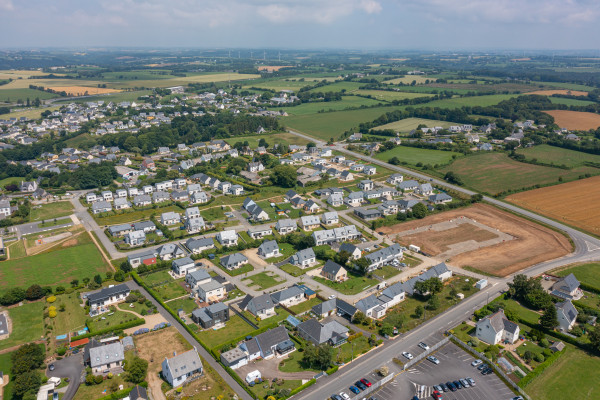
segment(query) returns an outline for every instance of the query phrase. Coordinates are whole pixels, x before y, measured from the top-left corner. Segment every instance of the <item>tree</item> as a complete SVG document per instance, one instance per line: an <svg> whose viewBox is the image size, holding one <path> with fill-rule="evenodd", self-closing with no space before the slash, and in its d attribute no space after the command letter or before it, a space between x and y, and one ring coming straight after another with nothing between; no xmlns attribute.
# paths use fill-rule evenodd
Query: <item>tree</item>
<svg viewBox="0 0 600 400"><path fill-rule="evenodd" d="M263 138L261 138L258 143L258 146L262 147L266 148L265 149L269 147L269 145L267 141Z"/></svg>
<svg viewBox="0 0 600 400"><path fill-rule="evenodd" d="M598 351L600 351L600 325L596 325L590 332L589 330L588 338L589 336L590 344Z"/></svg>
<svg viewBox="0 0 600 400"><path fill-rule="evenodd" d="M11 371L14 376L22 373L40 368L44 361L45 353L43 347L33 343L31 344L27 344L20 347L11 355L12 366Z"/></svg>
<svg viewBox="0 0 600 400"><path fill-rule="evenodd" d="M380 334L382 335L386 335L391 336L393 333L394 328L391 324L387 323L384 323L380 329Z"/></svg>
<svg viewBox="0 0 600 400"><path fill-rule="evenodd" d="M361 311L357 311L354 315L352 322L356 324L363 324L367 319L366 315L362 312Z"/></svg>
<svg viewBox="0 0 600 400"><path fill-rule="evenodd" d="M552 305L547 306L541 318L540 319L540 325L544 328L549 329L553 329L558 325L557 312L555 307L552 303Z"/></svg>
<svg viewBox="0 0 600 400"><path fill-rule="evenodd" d="M412 208L412 212L415 218L420 219L424 218L427 214L427 210L426 206L422 203L416 203Z"/></svg>
<svg viewBox="0 0 600 400"><path fill-rule="evenodd" d="M430 310L437 310L440 306L440 302L438 296L432 295L429 300L427 304L427 308Z"/></svg>
<svg viewBox="0 0 600 400"><path fill-rule="evenodd" d="M147 373L148 363L147 361L138 357L134 357L130 362L126 363L125 367L126 373L126 380L133 383L138 384L144 381Z"/></svg>
<svg viewBox="0 0 600 400"><path fill-rule="evenodd" d="M393 157L387 162L393 165L399 165L401 162L399 158L395 156Z"/></svg>
<svg viewBox="0 0 600 400"><path fill-rule="evenodd" d="M313 142L309 142L306 146L308 150L309 149L313 147L318 147L315 145L317 144Z"/></svg>
<svg viewBox="0 0 600 400"><path fill-rule="evenodd" d="M274 184L280 187L286 188L290 188L296 186L297 174L296 170L294 167L287 165L279 165L274 168L272 173L271 178Z"/></svg>
<svg viewBox="0 0 600 400"><path fill-rule="evenodd" d="M42 298L45 294L41 286L34 284L29 287L26 291L26 292L25 296L27 300L36 300Z"/></svg>
<svg viewBox="0 0 600 400"><path fill-rule="evenodd" d="M102 277L98 274L94 276L94 282L98 284L99 285L103 284L102 283Z"/></svg>
<svg viewBox="0 0 600 400"><path fill-rule="evenodd" d="M415 308L415 309L414 313L416 318L420 318L422 317L424 313L424 309L423 306L419 305Z"/></svg>
<svg viewBox="0 0 600 400"><path fill-rule="evenodd" d="M32 391L36 393L41 385L41 376L38 371L26 371L28 372L21 373L10 378L13 382L13 386L12 390L14 395L18 398L23 398L26 393Z"/></svg>
<svg viewBox="0 0 600 400"><path fill-rule="evenodd" d="M361 258L355 261L355 265L358 270L363 274L366 274L370 264L369 260L364 257L361 257Z"/></svg>
<svg viewBox="0 0 600 400"><path fill-rule="evenodd" d="M344 250L345 251L340 251L340 252L336 254L335 259L336 262L341 265L346 265L351 255L350 253Z"/></svg>
<svg viewBox="0 0 600 400"><path fill-rule="evenodd" d="M329 368L333 361L333 350L331 346L327 344L323 343L322 345L316 346L312 344L306 347L303 356L303 363L311 367L315 367L320 369L325 370Z"/></svg>

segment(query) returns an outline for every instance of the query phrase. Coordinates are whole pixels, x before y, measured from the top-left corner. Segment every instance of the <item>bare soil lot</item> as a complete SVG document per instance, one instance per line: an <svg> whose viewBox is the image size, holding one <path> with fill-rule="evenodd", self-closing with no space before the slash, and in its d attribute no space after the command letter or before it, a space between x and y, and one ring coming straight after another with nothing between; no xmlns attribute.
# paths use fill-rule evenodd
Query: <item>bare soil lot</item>
<svg viewBox="0 0 600 400"><path fill-rule="evenodd" d="M514 240L507 240L485 247L479 248L454 255L449 259L452 264L460 267L469 266L497 276L505 276L521 270L535 264L562 256L572 251L571 245L567 238L559 233L489 205L477 204L466 208L445 212L422 219L379 229L395 239L395 235L400 235L404 232L428 226L463 217L468 218L497 231L499 236L506 234L511 236ZM471 240L482 241L490 232L485 230L485 235L479 230L467 227L459 230L453 229L454 235L442 232L430 232L422 236L422 246L424 250L429 248L440 251L446 246ZM405 243L404 237L399 237L400 242Z"/></svg>
<svg viewBox="0 0 600 400"><path fill-rule="evenodd" d="M588 92L584 91L580 91L563 89L557 89L555 90L539 90L526 93L524 93L530 95L528 94L542 95L551 96L554 94L559 94L577 96L587 96Z"/></svg>
<svg viewBox="0 0 600 400"><path fill-rule="evenodd" d="M544 111L554 117L556 123L559 127L574 130L588 130L600 127L600 115L594 113L562 110L549 110L551 111Z"/></svg>
<svg viewBox="0 0 600 400"><path fill-rule="evenodd" d="M508 196L507 200L522 207L535 211L554 219L566 222L596 235L600 234L600 202L596 200L600 197L600 176L598 176L554 186L532 190Z"/></svg>

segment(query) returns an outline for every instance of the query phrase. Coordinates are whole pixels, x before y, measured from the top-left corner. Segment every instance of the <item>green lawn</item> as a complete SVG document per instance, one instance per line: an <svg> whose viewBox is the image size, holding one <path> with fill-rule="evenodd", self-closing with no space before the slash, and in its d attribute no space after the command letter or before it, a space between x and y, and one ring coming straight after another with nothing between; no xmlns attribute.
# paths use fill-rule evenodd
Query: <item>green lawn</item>
<svg viewBox="0 0 600 400"><path fill-rule="evenodd" d="M273 257L266 260L271 263L275 263L280 262L288 258L297 252L296 250L291 244L287 243L278 243L279 248L282 255L282 256L277 257Z"/></svg>
<svg viewBox="0 0 600 400"><path fill-rule="evenodd" d="M370 348L368 341L368 338L364 336L360 336L352 341L344 344L340 346L336 349L334 349L334 359L340 362L349 363L353 358L355 359L359 355L368 351Z"/></svg>
<svg viewBox="0 0 600 400"><path fill-rule="evenodd" d="M13 382L11 370L12 366L12 362L11 357L14 352L10 352L8 353L0 354L0 369L4 374L10 376L10 381L3 389L3 398L12 399L12 390Z"/></svg>
<svg viewBox="0 0 600 400"><path fill-rule="evenodd" d="M258 290L264 290L282 283L286 281L280 277L280 276L269 271L270 272L261 272L247 277L243 279L244 283L248 286Z"/></svg>
<svg viewBox="0 0 600 400"><path fill-rule="evenodd" d="M313 267L302 269L294 265L290 264L286 264L280 267L280 269L295 277L296 277L300 276L313 269L317 268L322 265L322 263L318 263L313 266Z"/></svg>
<svg viewBox="0 0 600 400"><path fill-rule="evenodd" d="M9 245L8 247L10 258L13 259L25 257L27 256L25 246L23 240L17 240Z"/></svg>
<svg viewBox="0 0 600 400"><path fill-rule="evenodd" d="M184 313L189 315L193 311L198 307L194 300L188 297L184 297L186 298L182 298L170 301L166 303L172 310L176 312L180 309L183 309Z"/></svg>
<svg viewBox="0 0 600 400"><path fill-rule="evenodd" d="M244 136L237 136L224 140L231 145L233 145L238 142L243 142L248 141L248 145L252 148L258 147L258 144L261 139L265 139L271 148L275 144L282 144L291 145L289 144L303 145L308 143L308 140L292 134L285 132L281 133L271 134L262 135Z"/></svg>
<svg viewBox="0 0 600 400"><path fill-rule="evenodd" d="M414 165L418 163L435 165L436 164L448 164L452 159L453 155L460 156L459 154L449 151L426 149L404 146L396 146L394 149L375 154L375 158L388 162L393 157L397 157L401 162L405 162L409 164Z"/></svg>
<svg viewBox="0 0 600 400"><path fill-rule="evenodd" d="M521 319L533 324L537 324L539 320L540 315L533 311L521 305L516 301L512 299L502 299L501 297L496 299L491 303L501 304L502 309L509 311L508 310L515 312L519 317Z"/></svg>
<svg viewBox="0 0 600 400"><path fill-rule="evenodd" d="M58 218L47 220L42 220L38 225L39 228L44 228L51 227L68 224L69 223L73 221L68 217Z"/></svg>
<svg viewBox="0 0 600 400"><path fill-rule="evenodd" d="M513 160L504 153L482 153L456 159L452 164L439 171L444 174L451 170L462 179L466 186L484 192L495 194L510 190L518 190L536 185L558 183L558 178L562 177L564 182L577 179L581 175L588 173L596 176L600 170L590 167L580 167L569 170L523 163Z"/></svg>
<svg viewBox="0 0 600 400"><path fill-rule="evenodd" d="M563 400L567 398L574 399L587 400L596 399L600 394L600 374L592 372L600 369L600 358L594 355L589 354L573 346L566 344L565 353L561 356L539 376L526 386L525 390L533 399L556 400Z"/></svg>
<svg viewBox="0 0 600 400"><path fill-rule="evenodd" d="M103 314L97 317L93 318L93 320L88 323L88 327L92 333L100 330L106 329L130 321L134 320L138 318L134 314L127 312L116 310L116 311Z"/></svg>
<svg viewBox="0 0 600 400"><path fill-rule="evenodd" d="M56 286L60 284L67 285L74 279L81 280L86 277L91 278L98 273L102 275L110 269L104 261L97 247L92 242L87 233L83 233L77 237L80 244L72 247L60 248L21 259L4 261L0 265L0 292L16 286L25 288L32 284Z"/></svg>
<svg viewBox="0 0 600 400"><path fill-rule="evenodd" d="M362 89L352 92L357 95L367 96L371 96L375 99L383 101L389 101L409 99L424 97L432 97L433 94L409 92L393 91L373 90L369 90Z"/></svg>
<svg viewBox="0 0 600 400"><path fill-rule="evenodd" d="M215 348L228 342L229 341L242 336L251 334L254 330L252 326L251 326L240 317L232 312L230 312L230 320L227 322L225 327L215 331L211 329L200 332L196 335L210 348Z"/></svg>
<svg viewBox="0 0 600 400"><path fill-rule="evenodd" d="M522 342L520 346L516 349L516 353L523 359L524 353L529 350L534 356L538 354L543 354L544 348L528 340ZM532 368L536 368L540 363L534 360L532 360L528 363Z"/></svg>
<svg viewBox="0 0 600 400"><path fill-rule="evenodd" d="M43 314L44 304L42 301L31 303L26 303L19 307L14 307L9 309L9 315L12 321L12 331L8 339L0 340L0 350L25 343L41 339L44 332Z"/></svg>
<svg viewBox="0 0 600 400"><path fill-rule="evenodd" d="M117 306L118 309L126 311L132 311L137 313L141 315L143 311L148 309L148 307L144 304L140 304L138 301L131 303L119 303Z"/></svg>
<svg viewBox="0 0 600 400"><path fill-rule="evenodd" d="M25 178L23 177L10 177L0 180L0 188L4 188L7 184L14 184L18 186L19 185L21 181L25 180ZM7 117L2 117L5 118Z"/></svg>
<svg viewBox="0 0 600 400"><path fill-rule="evenodd" d="M30 219L31 222L44 220L47 221L52 220L56 218L63 217L67 216L73 213L74 207L70 201L62 201L53 203L43 204L38 206L34 206L31 208Z"/></svg>
<svg viewBox="0 0 600 400"><path fill-rule="evenodd" d="M284 380L282 384L273 383L268 381L258 384L249 389L256 395L258 399L264 399L266 396L268 391L271 390L271 384L274 388L281 389L288 389L292 390L302 385L302 380ZM273 377L266 377L266 376L262 379L269 378L275 378Z"/></svg>
<svg viewBox="0 0 600 400"><path fill-rule="evenodd" d="M147 274L141 276L142 280L148 284L149 286L153 287L153 285L158 284L167 283L173 281L173 278L169 275L168 270L163 270Z"/></svg>
<svg viewBox="0 0 600 400"><path fill-rule="evenodd" d="M280 362L278 366L278 369L283 372L294 372L311 371L320 372L315 369L311 369L310 366L305 366L302 361L303 353L297 352L292 353L285 359Z"/></svg>
<svg viewBox="0 0 600 400"><path fill-rule="evenodd" d="M164 300L168 300L177 298L186 295L187 291L180 285L181 279L174 282L171 277L171 282L155 286L153 288L162 298Z"/></svg>
<svg viewBox="0 0 600 400"><path fill-rule="evenodd" d="M109 380L107 379L98 385L91 385L81 384L78 389L74 398L74 400L83 400L98 399L110 394L111 392L110 387L115 381L119 385L123 385L124 388L129 388L135 385L125 381L123 376L115 376Z"/></svg>
<svg viewBox="0 0 600 400"><path fill-rule="evenodd" d="M53 305L57 307L57 317L51 320L54 326L53 334L56 335L64 334L84 328L87 317L85 310L81 305L79 296L77 292L72 292L74 293L57 296L57 300ZM65 311L60 311L60 307L63 303L65 306Z"/></svg>
<svg viewBox="0 0 600 400"><path fill-rule="evenodd" d="M247 319L248 319L254 323L260 328L264 326L279 322L287 318L291 314L287 311L282 308L275 308L276 315L259 321L254 315L247 311L243 312Z"/></svg>
<svg viewBox="0 0 600 400"><path fill-rule="evenodd" d="M427 107L452 108L457 108L465 106L472 107L479 106L484 107L498 104L499 102L519 96L514 94L496 94L494 95L473 96L467 97L460 97L449 99L436 100L426 104Z"/></svg>
<svg viewBox="0 0 600 400"><path fill-rule="evenodd" d="M201 210L201 214L205 221L210 222L217 220L224 220L226 219L224 211L219 207L212 207L212 208Z"/></svg>
<svg viewBox="0 0 600 400"><path fill-rule="evenodd" d="M382 103L378 100L354 96L343 96L342 100L326 102L314 102L304 103L300 105L291 107L283 107L273 108L273 110L284 110L290 115L298 116L307 115L314 115L321 112L341 111L350 108L355 108L363 106L374 106Z"/></svg>
<svg viewBox="0 0 600 400"><path fill-rule="evenodd" d="M173 212L182 213L182 209L174 205L169 205L155 209L153 208L143 210L137 210L126 212L122 214L110 215L105 217L93 216L97 223L101 226L113 225L144 220L148 220L152 214L159 216L163 213L173 211Z"/></svg>
<svg viewBox="0 0 600 400"><path fill-rule="evenodd" d="M391 129L400 132L409 132L417 127L422 124L431 127L440 126L447 129L452 125L458 125L458 124L451 122L419 118L405 118L407 119L400 120L373 128L377 130Z"/></svg>
<svg viewBox="0 0 600 400"><path fill-rule="evenodd" d="M565 165L570 168L579 167L584 166L584 162L591 162L600 164L600 155L589 154L573 150L565 149L548 145L541 145L523 149L518 149L517 153L525 155L528 160L537 159L538 162L560 165Z"/></svg>
<svg viewBox="0 0 600 400"><path fill-rule="evenodd" d="M563 104L569 106L584 106L592 104L594 104L594 102L586 100L573 99L567 98L553 97L549 97L550 101L554 104Z"/></svg>
<svg viewBox="0 0 600 400"><path fill-rule="evenodd" d="M373 270L373 274L382 278L383 279L388 279L400 273L402 269L395 268L389 265L384 265L383 267L374 271Z"/></svg>
<svg viewBox="0 0 600 400"><path fill-rule="evenodd" d="M297 314L299 314L309 310L313 307L323 302L318 297L314 297L314 298L303 302L288 308L290 309L290 310Z"/></svg>
<svg viewBox="0 0 600 400"><path fill-rule="evenodd" d="M361 292L370 287L376 285L379 281L375 279L368 278L363 276L357 276L352 274L348 271L348 280L341 283L333 282L324 278L318 277L313 277L314 280L327 286L343 294L350 295L356 294Z"/></svg>
<svg viewBox="0 0 600 400"><path fill-rule="evenodd" d="M217 264L215 261L215 265L216 265L230 276L236 276L249 273L250 272L254 270L254 267L249 263L248 263L244 265L239 268L233 270L229 270L221 265L220 260Z"/></svg>

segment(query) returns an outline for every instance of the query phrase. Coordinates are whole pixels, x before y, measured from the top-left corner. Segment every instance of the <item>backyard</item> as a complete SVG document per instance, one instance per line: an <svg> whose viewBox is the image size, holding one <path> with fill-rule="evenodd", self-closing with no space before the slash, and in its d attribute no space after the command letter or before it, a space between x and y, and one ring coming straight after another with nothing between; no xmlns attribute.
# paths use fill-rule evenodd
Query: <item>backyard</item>
<svg viewBox="0 0 600 400"><path fill-rule="evenodd" d="M270 271L266 271L251 275L243 279L244 283L248 286L253 288L257 290L264 290L268 288L272 287L285 282L286 280L274 273Z"/></svg>
<svg viewBox="0 0 600 400"><path fill-rule="evenodd" d="M0 341L0 350L2 350L17 345L41 339L44 332L43 312L44 304L42 301L31 303L26 303L20 306L12 307L9 310L9 316L12 321L13 330L8 338Z"/></svg>
<svg viewBox="0 0 600 400"><path fill-rule="evenodd" d="M57 308L58 312L56 318L52 319L53 331L55 335L65 334L71 332L82 329L85 327L87 316L80 300L78 292L73 292L73 293L57 296L57 300L54 304ZM65 306L64 311L61 311L62 305Z"/></svg>
<svg viewBox="0 0 600 400"><path fill-rule="evenodd" d="M236 338L251 334L254 330L254 328L244 321L240 316L236 315L232 312L230 312L230 320L226 322L225 327L215 331L215 330L210 329L197 333L197 336L210 348L216 348Z"/></svg>
<svg viewBox="0 0 600 400"><path fill-rule="evenodd" d="M353 295L361 292L377 284L379 281L375 279L365 277L365 276L356 275L349 271L348 272L348 279L343 282L333 282L327 279L320 277L313 277L314 280L331 288L343 294L349 295Z"/></svg>
<svg viewBox="0 0 600 400"><path fill-rule="evenodd" d="M128 312L116 310L116 311L103 314L95 318L87 323L88 327L92 333L105 329L111 328L120 324L127 322L132 321L138 318L133 314Z"/></svg>

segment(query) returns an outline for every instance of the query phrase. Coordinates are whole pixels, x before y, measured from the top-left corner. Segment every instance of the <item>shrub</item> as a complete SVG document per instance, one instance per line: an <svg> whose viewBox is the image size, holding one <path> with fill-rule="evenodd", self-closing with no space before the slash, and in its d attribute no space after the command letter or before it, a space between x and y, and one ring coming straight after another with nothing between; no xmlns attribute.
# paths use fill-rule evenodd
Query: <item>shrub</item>
<svg viewBox="0 0 600 400"><path fill-rule="evenodd" d="M51 310L48 312L48 316L51 318L55 318L57 315L57 311L55 310Z"/></svg>
<svg viewBox="0 0 600 400"><path fill-rule="evenodd" d="M46 301L49 303L52 303L56 301L56 296L52 295L54 296L51 296L47 297Z"/></svg>
<svg viewBox="0 0 600 400"><path fill-rule="evenodd" d="M102 383L104 379L103 380L103 376L99 375L98 375L94 377L94 381L97 385L98 384Z"/></svg>
<svg viewBox="0 0 600 400"><path fill-rule="evenodd" d="M545 359L544 355L540 354L536 354L534 357L534 360L539 363L542 363Z"/></svg>

